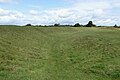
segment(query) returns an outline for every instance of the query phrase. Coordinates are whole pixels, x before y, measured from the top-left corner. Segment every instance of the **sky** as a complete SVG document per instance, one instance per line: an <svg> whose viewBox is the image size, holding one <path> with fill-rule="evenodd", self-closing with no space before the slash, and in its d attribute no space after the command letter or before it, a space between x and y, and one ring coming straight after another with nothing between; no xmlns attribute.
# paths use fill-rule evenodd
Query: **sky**
<svg viewBox="0 0 120 80"><path fill-rule="evenodd" d="M120 25L120 0L0 0L0 25L25 25L31 23L29 24L38 25L51 25L56 23L63 24L76 24L74 23L86 24L89 22L87 21L92 21L97 25L103 25L107 26L112 25L116 25L114 24Z"/></svg>

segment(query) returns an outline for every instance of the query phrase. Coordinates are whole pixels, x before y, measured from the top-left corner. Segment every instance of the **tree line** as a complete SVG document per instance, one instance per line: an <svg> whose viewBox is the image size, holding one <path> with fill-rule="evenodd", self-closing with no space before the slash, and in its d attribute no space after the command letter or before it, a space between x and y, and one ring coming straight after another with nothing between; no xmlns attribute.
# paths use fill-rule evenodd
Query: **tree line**
<svg viewBox="0 0 120 80"><path fill-rule="evenodd" d="M48 26L47 25L41 26L43 25L35 25L39 27L104 27L102 26L96 26L95 23L94 25L92 21L89 21L88 24L84 25L82 25L79 23L77 23L73 25L62 25L57 23L57 24L52 25L48 25ZM120 28L120 26L117 26L116 24L112 27L119 28ZM26 24L26 26L34 26L31 24Z"/></svg>

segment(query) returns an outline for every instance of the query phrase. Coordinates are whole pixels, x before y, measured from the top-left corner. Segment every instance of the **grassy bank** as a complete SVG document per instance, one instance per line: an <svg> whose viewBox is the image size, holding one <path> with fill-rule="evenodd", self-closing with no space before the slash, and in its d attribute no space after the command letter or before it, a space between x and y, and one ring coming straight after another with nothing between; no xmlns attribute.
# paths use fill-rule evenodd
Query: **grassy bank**
<svg viewBox="0 0 120 80"><path fill-rule="evenodd" d="M119 29L111 28L74 28L71 27L67 28L59 27L61 28L49 27L12 27L6 26L8 27L0 27L0 80L120 80L120 31Z"/></svg>

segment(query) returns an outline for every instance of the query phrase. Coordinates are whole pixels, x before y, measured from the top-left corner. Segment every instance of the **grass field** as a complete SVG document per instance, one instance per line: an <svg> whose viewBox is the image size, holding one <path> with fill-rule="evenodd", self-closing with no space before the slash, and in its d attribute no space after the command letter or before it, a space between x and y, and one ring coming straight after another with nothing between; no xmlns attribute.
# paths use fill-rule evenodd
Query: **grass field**
<svg viewBox="0 0 120 80"><path fill-rule="evenodd" d="M64 27L59 28L51 27L12 27L6 26L8 27L2 27L1 25L0 30L0 80L120 80L120 29L110 28L80 28Z"/></svg>

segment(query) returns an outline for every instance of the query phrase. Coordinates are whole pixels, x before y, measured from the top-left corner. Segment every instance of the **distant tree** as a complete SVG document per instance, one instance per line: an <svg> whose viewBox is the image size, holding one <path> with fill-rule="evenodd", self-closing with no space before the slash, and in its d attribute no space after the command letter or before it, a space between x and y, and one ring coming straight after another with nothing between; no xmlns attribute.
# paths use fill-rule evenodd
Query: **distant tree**
<svg viewBox="0 0 120 80"><path fill-rule="evenodd" d="M60 26L60 24L54 24L54 26Z"/></svg>
<svg viewBox="0 0 120 80"><path fill-rule="evenodd" d="M76 27L80 27L82 26L78 23L77 23L73 26Z"/></svg>
<svg viewBox="0 0 120 80"><path fill-rule="evenodd" d="M103 27L101 26L96 26L99 27Z"/></svg>
<svg viewBox="0 0 120 80"><path fill-rule="evenodd" d="M88 27L96 27L95 23L94 25L92 21L89 21L87 25L85 26Z"/></svg>
<svg viewBox="0 0 120 80"><path fill-rule="evenodd" d="M33 26L31 24L27 24L26 26Z"/></svg>
<svg viewBox="0 0 120 80"><path fill-rule="evenodd" d="M115 23L114 27L117 28L118 27Z"/></svg>

